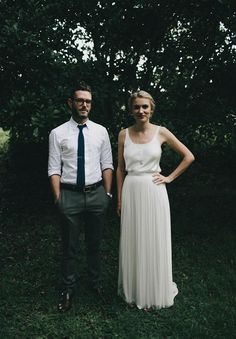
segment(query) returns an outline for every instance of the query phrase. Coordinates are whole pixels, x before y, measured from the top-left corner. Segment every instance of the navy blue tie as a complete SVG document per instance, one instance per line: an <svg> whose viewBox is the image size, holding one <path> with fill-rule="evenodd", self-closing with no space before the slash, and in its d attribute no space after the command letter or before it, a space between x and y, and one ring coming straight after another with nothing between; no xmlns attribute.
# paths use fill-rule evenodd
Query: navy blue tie
<svg viewBox="0 0 236 339"><path fill-rule="evenodd" d="M84 141L83 128L86 127L86 124L82 125L78 125L79 130L78 141L78 145L77 164L77 186L78 184L81 188L85 186L85 159L84 152L85 148L84 145Z"/></svg>

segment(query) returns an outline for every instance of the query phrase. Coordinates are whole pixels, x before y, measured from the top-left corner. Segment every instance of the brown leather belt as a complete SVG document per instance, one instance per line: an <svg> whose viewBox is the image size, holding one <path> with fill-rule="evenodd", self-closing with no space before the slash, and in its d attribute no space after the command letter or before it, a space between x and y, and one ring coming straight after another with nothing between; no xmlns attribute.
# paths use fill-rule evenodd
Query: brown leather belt
<svg viewBox="0 0 236 339"><path fill-rule="evenodd" d="M102 180L98 182L93 184L82 187L80 187L77 185L69 184L65 183L61 183L60 186L62 188L68 190L74 191L85 192L85 193L90 192L96 189L100 186L102 185Z"/></svg>

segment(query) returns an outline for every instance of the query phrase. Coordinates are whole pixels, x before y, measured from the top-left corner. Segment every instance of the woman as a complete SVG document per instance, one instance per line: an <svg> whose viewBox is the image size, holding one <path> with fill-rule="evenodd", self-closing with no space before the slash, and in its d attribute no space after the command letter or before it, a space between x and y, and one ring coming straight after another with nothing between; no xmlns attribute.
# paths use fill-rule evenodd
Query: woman
<svg viewBox="0 0 236 339"><path fill-rule="evenodd" d="M165 184L171 182L184 172L194 159L193 154L166 128L149 123L155 108L155 103L151 95L144 91L139 91L131 95L129 102L129 107L135 121L134 125L120 132L118 140L118 153L117 186L118 200L117 211L121 218L121 227L118 292L128 304L136 304L138 308L145 309L154 308L158 309L172 306L178 291L176 284L172 280L172 265L170 215L169 204ZM183 158L176 169L168 176L162 176L160 167L161 147L163 143L167 144Z"/></svg>

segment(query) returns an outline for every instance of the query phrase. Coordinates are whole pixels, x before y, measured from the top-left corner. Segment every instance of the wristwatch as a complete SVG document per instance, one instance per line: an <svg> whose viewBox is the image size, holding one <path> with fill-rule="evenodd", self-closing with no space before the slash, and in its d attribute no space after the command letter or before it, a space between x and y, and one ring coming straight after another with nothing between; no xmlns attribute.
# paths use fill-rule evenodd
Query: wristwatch
<svg viewBox="0 0 236 339"><path fill-rule="evenodd" d="M109 198L112 199L112 194L108 192L106 193Z"/></svg>

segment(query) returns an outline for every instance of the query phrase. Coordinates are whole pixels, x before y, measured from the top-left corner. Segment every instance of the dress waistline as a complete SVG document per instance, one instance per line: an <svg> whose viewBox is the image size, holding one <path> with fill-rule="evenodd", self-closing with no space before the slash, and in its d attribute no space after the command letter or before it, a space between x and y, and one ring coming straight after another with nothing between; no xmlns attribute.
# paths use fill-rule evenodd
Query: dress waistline
<svg viewBox="0 0 236 339"><path fill-rule="evenodd" d="M158 171L146 172L140 172L134 171L131 171L127 172L127 175L132 176L149 176L157 172Z"/></svg>

